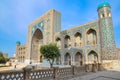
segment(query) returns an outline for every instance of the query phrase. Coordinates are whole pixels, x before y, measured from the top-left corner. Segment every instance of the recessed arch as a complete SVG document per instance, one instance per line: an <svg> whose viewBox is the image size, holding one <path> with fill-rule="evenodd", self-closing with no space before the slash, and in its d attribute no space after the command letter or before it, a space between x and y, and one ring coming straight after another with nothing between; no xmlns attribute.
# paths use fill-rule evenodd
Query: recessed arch
<svg viewBox="0 0 120 80"><path fill-rule="evenodd" d="M76 32L74 36L75 40L75 45L74 43L75 47L78 46L82 46L82 34L78 32Z"/></svg>
<svg viewBox="0 0 120 80"><path fill-rule="evenodd" d="M95 51L91 50L88 54L88 62L91 63L98 62L98 55Z"/></svg>
<svg viewBox="0 0 120 80"><path fill-rule="evenodd" d="M21 57L21 63L22 61L22 55Z"/></svg>
<svg viewBox="0 0 120 80"><path fill-rule="evenodd" d="M61 38L57 37L56 40L56 41L58 48L61 48Z"/></svg>
<svg viewBox="0 0 120 80"><path fill-rule="evenodd" d="M68 35L66 35L64 39L67 39L65 40L70 39L70 36Z"/></svg>
<svg viewBox="0 0 120 80"><path fill-rule="evenodd" d="M43 34L41 30L37 28L34 33L32 37L32 41L35 40L33 41L38 40L44 39L43 38Z"/></svg>
<svg viewBox="0 0 120 80"><path fill-rule="evenodd" d="M64 56L65 64L67 65L71 65L71 57L70 53L67 52Z"/></svg>
<svg viewBox="0 0 120 80"><path fill-rule="evenodd" d="M95 29L90 28L87 32L86 34L87 40L87 45L96 45L97 43L97 33Z"/></svg>
<svg viewBox="0 0 120 80"><path fill-rule="evenodd" d="M57 37L56 40L57 41L61 40L61 38L59 37Z"/></svg>
<svg viewBox="0 0 120 80"><path fill-rule="evenodd" d="M75 54L75 61L76 65L78 65L82 66L83 64L83 57L82 53L78 52Z"/></svg>
<svg viewBox="0 0 120 80"><path fill-rule="evenodd" d="M41 59L39 50L41 45L43 44L43 33L42 32L38 27L33 34L32 36L31 47L31 58L33 62L40 62L40 58Z"/></svg>
<svg viewBox="0 0 120 80"><path fill-rule="evenodd" d="M71 44L70 39L71 39L69 35L66 35L64 38L64 43L65 43L64 47L67 48L71 46Z"/></svg>

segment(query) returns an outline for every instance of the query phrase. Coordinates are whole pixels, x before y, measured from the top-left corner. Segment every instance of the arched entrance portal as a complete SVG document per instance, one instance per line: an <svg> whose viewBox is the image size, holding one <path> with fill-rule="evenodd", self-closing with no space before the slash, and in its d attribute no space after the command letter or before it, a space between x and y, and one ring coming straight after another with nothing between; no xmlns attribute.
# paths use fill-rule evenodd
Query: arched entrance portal
<svg viewBox="0 0 120 80"><path fill-rule="evenodd" d="M83 64L83 57L81 53L79 52L78 51L75 55L75 61L76 65L78 65L82 66Z"/></svg>
<svg viewBox="0 0 120 80"><path fill-rule="evenodd" d="M65 56L64 60L65 58L65 65L71 65L71 57L69 53L66 53Z"/></svg>
<svg viewBox="0 0 120 80"><path fill-rule="evenodd" d="M98 56L96 52L95 51L91 51L90 53L89 51L88 58L88 62L91 63L98 62Z"/></svg>
<svg viewBox="0 0 120 80"><path fill-rule="evenodd" d="M37 63L43 61L40 59L43 59L39 56L41 56L40 53L40 47L43 43L43 34L41 30L40 29L36 29L36 30L33 35L32 39L31 52L31 58L33 63Z"/></svg>

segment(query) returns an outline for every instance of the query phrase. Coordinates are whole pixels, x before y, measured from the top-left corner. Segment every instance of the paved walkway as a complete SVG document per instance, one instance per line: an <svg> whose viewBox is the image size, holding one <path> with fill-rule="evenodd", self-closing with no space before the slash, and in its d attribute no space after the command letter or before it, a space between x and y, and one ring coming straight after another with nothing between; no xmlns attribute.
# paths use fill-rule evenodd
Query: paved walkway
<svg viewBox="0 0 120 80"><path fill-rule="evenodd" d="M108 71L100 71L95 73L91 73L87 75L82 76L75 78L69 80L120 80L120 70L110 70Z"/></svg>

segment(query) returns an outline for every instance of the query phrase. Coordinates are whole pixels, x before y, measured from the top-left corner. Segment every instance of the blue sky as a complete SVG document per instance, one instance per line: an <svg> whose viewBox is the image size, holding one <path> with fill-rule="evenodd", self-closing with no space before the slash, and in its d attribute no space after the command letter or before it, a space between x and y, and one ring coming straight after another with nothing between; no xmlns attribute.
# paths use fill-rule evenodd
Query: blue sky
<svg viewBox="0 0 120 80"><path fill-rule="evenodd" d="M117 46L120 46L120 17L119 19L120 13L120 0L0 0L0 51L10 54L8 55L12 57L15 52L16 48L16 41L21 41L22 44L25 44L27 40L28 25L37 18L39 17L46 12L51 9L55 9L62 13L62 30L66 29L79 25L92 21L98 19L97 8L98 4L99 4L104 1L105 1L109 2L112 7L113 20L115 37L116 42Z"/></svg>

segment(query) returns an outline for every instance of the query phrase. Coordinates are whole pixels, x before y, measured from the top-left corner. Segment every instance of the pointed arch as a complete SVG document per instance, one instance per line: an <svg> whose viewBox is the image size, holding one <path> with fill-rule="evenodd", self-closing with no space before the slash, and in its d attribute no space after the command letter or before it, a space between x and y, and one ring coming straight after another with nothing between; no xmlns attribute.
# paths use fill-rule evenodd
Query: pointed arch
<svg viewBox="0 0 120 80"><path fill-rule="evenodd" d="M39 62L41 58L38 56L40 56L40 52L39 51L40 47L43 43L43 33L42 32L38 27L33 34L31 44L31 57L32 61L37 62Z"/></svg>
<svg viewBox="0 0 120 80"><path fill-rule="evenodd" d="M61 49L61 38L57 37L55 41L56 41L58 48Z"/></svg>
<svg viewBox="0 0 120 80"><path fill-rule="evenodd" d="M75 40L75 45L74 43L75 47L78 46L82 46L82 34L78 32L76 32L74 36Z"/></svg>
<svg viewBox="0 0 120 80"><path fill-rule="evenodd" d="M87 45L96 45L97 43L97 33L95 29L90 28L87 32L86 34L87 40Z"/></svg>
<svg viewBox="0 0 120 80"><path fill-rule="evenodd" d="M41 30L37 28L34 33L32 37L32 41L35 40L33 41L43 39L43 34Z"/></svg>
<svg viewBox="0 0 120 80"><path fill-rule="evenodd" d="M67 65L71 65L71 57L70 53L67 52L64 56L65 64Z"/></svg>
<svg viewBox="0 0 120 80"><path fill-rule="evenodd" d="M88 54L88 62L91 63L98 62L98 55L95 51L91 50Z"/></svg>
<svg viewBox="0 0 120 80"><path fill-rule="evenodd" d="M69 35L66 35L64 38L64 40L65 46L63 47L67 48L71 46L71 44L70 39L71 39Z"/></svg>
<svg viewBox="0 0 120 80"><path fill-rule="evenodd" d="M75 61L76 65L78 65L82 66L83 64L83 57L82 53L78 52L75 54Z"/></svg>

